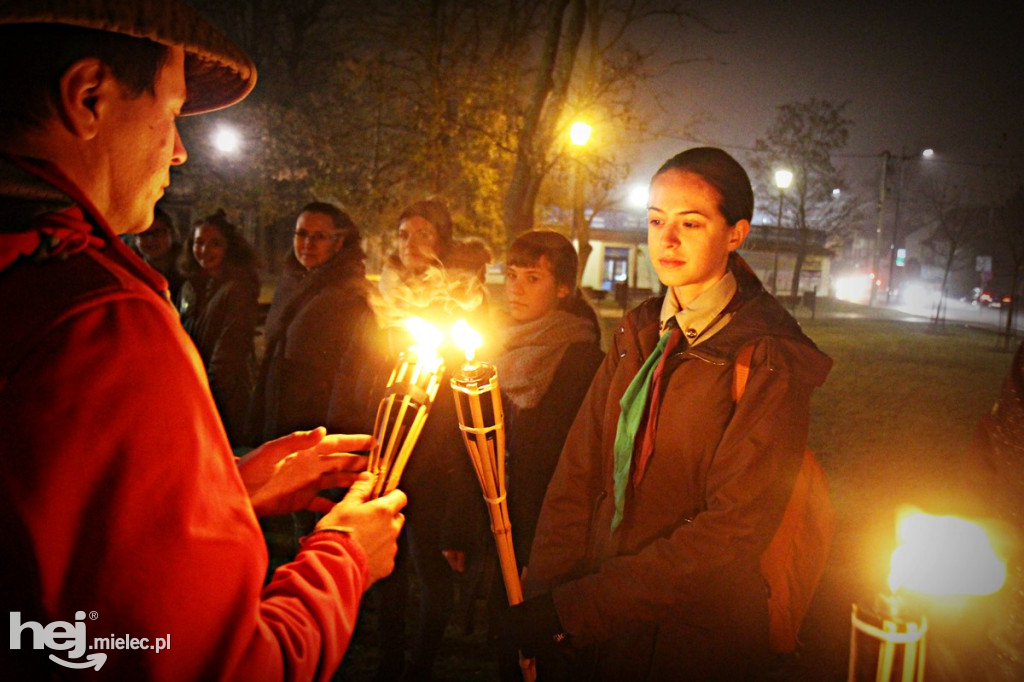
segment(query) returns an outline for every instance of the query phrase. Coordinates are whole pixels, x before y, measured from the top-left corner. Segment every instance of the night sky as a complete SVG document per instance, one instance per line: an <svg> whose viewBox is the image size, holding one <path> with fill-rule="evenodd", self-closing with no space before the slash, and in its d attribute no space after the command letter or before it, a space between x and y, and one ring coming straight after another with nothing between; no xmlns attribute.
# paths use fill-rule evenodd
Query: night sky
<svg viewBox="0 0 1024 682"><path fill-rule="evenodd" d="M943 162L966 170L993 163L1014 166L1018 183L1024 167L1024 2L1005 2L980 10L981 4L953 3L833 3L812 1L760 2L750 0L707 4L701 11L722 33L694 29L669 35L686 56L707 56L711 61L683 66L675 72L680 84L674 103L681 120L697 115L707 121L692 131L698 139L741 153L766 131L778 105L814 96L836 102L850 101L845 113L854 121L844 163L854 176L876 174L881 152L913 153L929 146ZM641 175L648 173L675 147L686 148L688 141L662 140L636 166Z"/></svg>

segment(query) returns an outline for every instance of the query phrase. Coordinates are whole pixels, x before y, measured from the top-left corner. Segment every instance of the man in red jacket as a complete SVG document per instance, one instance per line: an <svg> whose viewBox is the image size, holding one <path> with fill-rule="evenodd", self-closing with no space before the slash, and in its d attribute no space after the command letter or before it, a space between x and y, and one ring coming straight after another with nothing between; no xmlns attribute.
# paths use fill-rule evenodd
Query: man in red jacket
<svg viewBox="0 0 1024 682"><path fill-rule="evenodd" d="M168 284L123 245L118 235L144 231L169 180L169 167L186 161L175 118L228 106L246 96L255 83L255 68L245 55L192 10L175 2L10 0L0 10L0 265L0 600L0 612L10 619L9 643L0 656L0 668L9 679L63 679L88 666L90 679L160 679L329 680L350 641L361 596L373 581L391 572L406 497L399 492L368 503L369 475L358 473L363 459L342 451L367 448L370 436L326 436L323 428L274 440L236 462L217 414L199 358L162 294ZM267 555L256 517L316 506L326 513L293 562L279 568L264 588ZM315 497L318 489L351 484L351 493L337 506Z"/></svg>

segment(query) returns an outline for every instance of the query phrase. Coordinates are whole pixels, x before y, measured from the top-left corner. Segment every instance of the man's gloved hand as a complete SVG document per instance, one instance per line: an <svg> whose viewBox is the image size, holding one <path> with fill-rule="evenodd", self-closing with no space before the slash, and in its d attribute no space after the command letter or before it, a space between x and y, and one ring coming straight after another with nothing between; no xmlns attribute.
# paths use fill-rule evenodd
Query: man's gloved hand
<svg viewBox="0 0 1024 682"><path fill-rule="evenodd" d="M537 654L555 650L568 645L568 636L561 624L550 592L510 607L500 618L498 624L499 636L519 650L525 658L534 658Z"/></svg>

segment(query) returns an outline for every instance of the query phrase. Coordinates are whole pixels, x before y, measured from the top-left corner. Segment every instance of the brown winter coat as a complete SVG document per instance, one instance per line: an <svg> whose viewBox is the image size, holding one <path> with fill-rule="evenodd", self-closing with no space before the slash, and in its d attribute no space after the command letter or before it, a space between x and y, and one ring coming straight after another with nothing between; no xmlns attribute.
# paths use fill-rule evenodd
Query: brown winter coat
<svg viewBox="0 0 1024 682"><path fill-rule="evenodd" d="M623 392L658 341L661 299L650 299L626 315L574 423L546 496L532 549L527 590L532 595L552 588L558 616L576 648L586 647L597 679L738 679L754 673L768 653L766 593L757 563L780 520L806 446L811 391L823 382L832 363L800 330L798 324L760 285L753 273L734 267L739 289L728 308L736 312L729 324L702 344L677 350L668 360L654 452L640 486L628 488L623 523L612 533L613 495L613 446ZM734 358L741 347L755 344L747 390L738 405L731 398Z"/></svg>

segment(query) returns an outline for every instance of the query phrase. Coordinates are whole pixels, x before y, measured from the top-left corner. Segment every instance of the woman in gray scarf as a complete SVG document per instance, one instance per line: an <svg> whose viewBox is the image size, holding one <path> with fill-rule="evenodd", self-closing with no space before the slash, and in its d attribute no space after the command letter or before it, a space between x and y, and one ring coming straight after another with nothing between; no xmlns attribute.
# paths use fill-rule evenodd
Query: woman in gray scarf
<svg viewBox="0 0 1024 682"><path fill-rule="evenodd" d="M506 423L506 447L509 511L519 569L527 564L541 505L567 434L589 385L604 356L600 346L601 331L596 314L577 286L578 257L572 243L560 233L540 229L522 234L510 245L506 260L506 295L510 314L501 353L497 359ZM516 651L499 651L499 665L503 680L521 679ZM502 583L497 579L491 600L492 607L502 611L506 606Z"/></svg>

